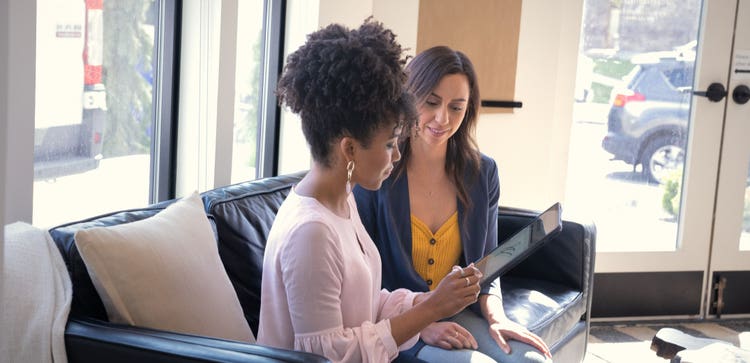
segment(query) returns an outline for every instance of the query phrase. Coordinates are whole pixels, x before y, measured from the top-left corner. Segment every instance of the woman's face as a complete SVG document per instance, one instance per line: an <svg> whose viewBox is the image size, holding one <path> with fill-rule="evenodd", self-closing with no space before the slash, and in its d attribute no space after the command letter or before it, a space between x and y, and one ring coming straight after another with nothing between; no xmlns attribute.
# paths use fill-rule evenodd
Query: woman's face
<svg viewBox="0 0 750 363"><path fill-rule="evenodd" d="M397 146L398 142L398 138L401 132L401 127L394 127L390 125L378 130L370 142L367 148L356 142L356 153L354 157L355 163L355 169L352 176L352 180L367 190L375 190L379 189L385 179L389 176L393 169L393 164L401 158L400 152Z"/></svg>
<svg viewBox="0 0 750 363"><path fill-rule="evenodd" d="M450 74L443 77L438 84L419 106L419 129L416 138L429 145L437 145L446 144L448 140L460 127L466 113L470 94L468 80L465 74Z"/></svg>

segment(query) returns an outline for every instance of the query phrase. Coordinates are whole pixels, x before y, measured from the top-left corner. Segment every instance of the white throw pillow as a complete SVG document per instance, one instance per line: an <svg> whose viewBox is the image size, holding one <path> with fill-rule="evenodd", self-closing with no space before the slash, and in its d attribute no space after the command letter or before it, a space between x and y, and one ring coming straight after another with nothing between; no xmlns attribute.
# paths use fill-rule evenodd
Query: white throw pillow
<svg viewBox="0 0 750 363"><path fill-rule="evenodd" d="M195 193L170 205L164 210L149 218L125 224L79 230L75 236L75 242L99 295L103 302L110 321L120 323L171 331L249 342L255 341L237 297L220 259L216 242L199 194Z"/></svg>

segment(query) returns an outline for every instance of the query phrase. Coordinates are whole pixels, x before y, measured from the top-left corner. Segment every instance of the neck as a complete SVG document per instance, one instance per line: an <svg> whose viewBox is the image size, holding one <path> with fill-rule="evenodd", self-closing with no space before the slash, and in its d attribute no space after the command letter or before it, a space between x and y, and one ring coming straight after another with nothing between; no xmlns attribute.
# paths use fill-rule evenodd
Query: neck
<svg viewBox="0 0 750 363"><path fill-rule="evenodd" d="M319 164L314 162L312 168L298 184L295 188L295 192L300 195L314 198L324 206L338 216L349 219L350 213L347 201L348 195L345 189L346 175L346 171L342 168L327 168ZM341 169L341 173L336 171Z"/></svg>
<svg viewBox="0 0 750 363"><path fill-rule="evenodd" d="M423 143L413 138L410 152L411 152L407 167L408 172L431 177L432 178L446 176L445 167L447 155L447 144L444 144L436 146Z"/></svg>

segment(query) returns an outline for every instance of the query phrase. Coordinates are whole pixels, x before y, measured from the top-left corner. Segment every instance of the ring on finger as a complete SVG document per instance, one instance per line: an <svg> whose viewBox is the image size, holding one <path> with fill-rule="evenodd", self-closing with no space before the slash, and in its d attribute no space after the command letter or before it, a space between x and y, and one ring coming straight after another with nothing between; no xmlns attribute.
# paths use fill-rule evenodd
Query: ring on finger
<svg viewBox="0 0 750 363"><path fill-rule="evenodd" d="M466 283L467 288L470 284L470 281L468 277L466 277L464 278L466 282Z"/></svg>
<svg viewBox="0 0 750 363"><path fill-rule="evenodd" d="M456 337L457 338L459 334L458 331L454 331L454 337Z"/></svg>

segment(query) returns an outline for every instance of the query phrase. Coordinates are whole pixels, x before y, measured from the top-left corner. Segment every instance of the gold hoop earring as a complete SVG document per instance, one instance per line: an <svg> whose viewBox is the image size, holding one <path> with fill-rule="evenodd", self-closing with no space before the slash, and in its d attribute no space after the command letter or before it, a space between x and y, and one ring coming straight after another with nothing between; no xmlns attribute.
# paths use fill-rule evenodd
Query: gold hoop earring
<svg viewBox="0 0 750 363"><path fill-rule="evenodd" d="M351 159L347 164L347 172L346 191L347 195L351 193L352 189L351 184L351 179L355 166L355 162Z"/></svg>

